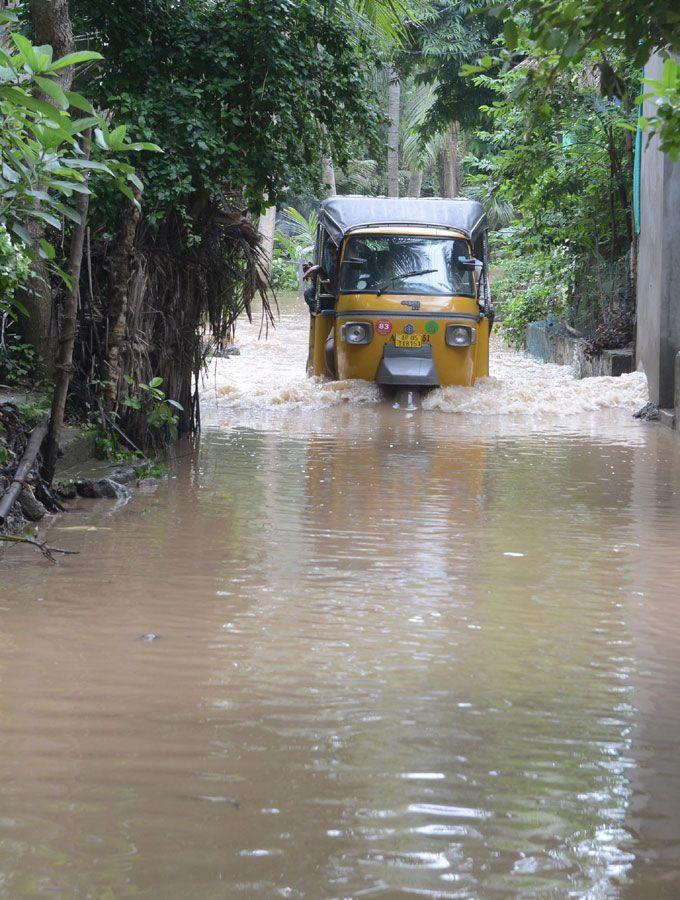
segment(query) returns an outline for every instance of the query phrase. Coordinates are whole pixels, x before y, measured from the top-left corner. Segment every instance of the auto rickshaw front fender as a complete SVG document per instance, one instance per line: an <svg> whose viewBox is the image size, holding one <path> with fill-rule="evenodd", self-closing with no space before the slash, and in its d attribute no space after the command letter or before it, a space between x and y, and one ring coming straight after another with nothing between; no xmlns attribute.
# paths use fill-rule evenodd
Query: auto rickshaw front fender
<svg viewBox="0 0 680 900"><path fill-rule="evenodd" d="M390 343L385 343L383 354L376 377L376 381L379 385L402 386L438 386L439 380L433 358L432 346L428 344L418 348L398 348Z"/></svg>

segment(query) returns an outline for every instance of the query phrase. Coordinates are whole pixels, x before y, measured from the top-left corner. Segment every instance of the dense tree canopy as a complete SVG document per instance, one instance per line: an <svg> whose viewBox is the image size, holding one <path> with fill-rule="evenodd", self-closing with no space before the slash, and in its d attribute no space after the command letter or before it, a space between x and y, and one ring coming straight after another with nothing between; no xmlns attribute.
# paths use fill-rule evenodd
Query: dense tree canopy
<svg viewBox="0 0 680 900"><path fill-rule="evenodd" d="M100 103L121 113L137 137L157 141L166 149L163 157L143 162L149 201L159 206L176 203L192 195L210 195L222 189L242 193L251 205L258 208L266 195L275 200L285 186L298 187L316 176L322 133L331 144L337 161L346 159L357 136L374 134L378 120L367 83L370 36L355 28L348 14L340 7L313 0L185 0L180 5L166 0L119 0L74 0L73 7L79 27L106 53L98 88Z"/></svg>
<svg viewBox="0 0 680 900"><path fill-rule="evenodd" d="M622 0L614 5L606 0L557 0L547 3L542 0L522 0L521 3L509 5L506 10L512 14L518 12L530 35L543 49L556 51L566 60L582 55L587 49L609 51L613 49L620 49L635 63L642 66L652 51L670 46L680 50L680 18L676 0L654 0L653 4L645 0ZM515 31L511 27L509 35Z"/></svg>
<svg viewBox="0 0 680 900"><path fill-rule="evenodd" d="M424 127L429 130L445 127L454 121L469 126L479 121L481 106L492 98L484 86L475 85L461 74L463 66L488 53L499 30L498 20L483 14L479 3L466 0L436 0L426 6L417 24L409 33L410 39L400 55L400 62L405 71L415 71L421 80L435 87L435 97Z"/></svg>
<svg viewBox="0 0 680 900"><path fill-rule="evenodd" d="M546 3L534 0L527 2L510 2L493 10L504 18L504 41L507 52L499 57L504 60L517 51L529 51L537 60L537 80L541 80L545 89L550 90L556 74L579 66L588 54L597 53L602 76L602 92L604 96L622 96L626 82L625 77L618 69L616 60L643 67L653 53L660 53L665 59L663 79L643 81L645 98L652 104L652 112L640 122L650 134L659 136L661 149L675 159L680 159L680 64L672 53L680 51L680 17L676 0L662 0L651 4L643 0L626 0L613 6L604 0L588 0L584 3L562 0ZM485 65L492 64L493 58L489 55L484 61Z"/></svg>

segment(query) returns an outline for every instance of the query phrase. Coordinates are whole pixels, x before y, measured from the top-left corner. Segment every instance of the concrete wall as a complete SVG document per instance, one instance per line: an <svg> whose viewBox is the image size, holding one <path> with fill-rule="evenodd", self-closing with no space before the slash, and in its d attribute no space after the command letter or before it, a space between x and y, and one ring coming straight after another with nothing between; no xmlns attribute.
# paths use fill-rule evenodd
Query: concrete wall
<svg viewBox="0 0 680 900"><path fill-rule="evenodd" d="M637 300L637 367L643 369L648 379L651 400L662 408L674 406L674 358L680 347L680 164L672 162L659 151L656 138L649 142L644 135L641 168L641 214L638 265ZM660 80L662 76L663 62L658 56L653 56L645 70L645 77ZM649 104L645 104L645 115L650 113Z"/></svg>
<svg viewBox="0 0 680 900"><path fill-rule="evenodd" d="M549 320L543 320L529 324L525 339L525 349L531 356L544 362L572 366L577 378L608 376L618 376L633 370L632 350L627 349L615 350L605 350L591 357L586 351L586 342L570 335L556 322Z"/></svg>

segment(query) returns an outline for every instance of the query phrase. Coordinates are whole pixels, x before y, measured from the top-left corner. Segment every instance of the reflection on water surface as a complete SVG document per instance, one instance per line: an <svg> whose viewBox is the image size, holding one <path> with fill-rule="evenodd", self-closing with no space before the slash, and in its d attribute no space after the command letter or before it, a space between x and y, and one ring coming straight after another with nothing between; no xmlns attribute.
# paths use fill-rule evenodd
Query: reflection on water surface
<svg viewBox="0 0 680 900"><path fill-rule="evenodd" d="M680 895L680 672L677 600L680 453L674 435L628 416L644 388L632 378L607 408L575 415L460 415L437 408L406 414L350 393L346 404L277 401L250 373L251 395L228 382L249 357L246 337L241 358L224 361L212 389L218 400L198 454L185 451L167 484L112 514L109 502L85 502L50 527L50 541L82 552L53 566L23 548L2 562L0 669L0 894L9 897L493 897L674 897ZM295 318L282 326L274 343L253 350L251 362L267 360L298 392L308 388L291 367L303 329ZM586 396L564 371L547 370L551 389Z"/></svg>

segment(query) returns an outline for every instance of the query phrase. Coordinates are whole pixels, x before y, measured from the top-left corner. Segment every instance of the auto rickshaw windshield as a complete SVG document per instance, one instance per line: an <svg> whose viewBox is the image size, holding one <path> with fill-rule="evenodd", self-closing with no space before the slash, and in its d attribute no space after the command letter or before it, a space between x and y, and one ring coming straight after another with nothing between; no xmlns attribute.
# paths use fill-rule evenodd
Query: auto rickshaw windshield
<svg viewBox="0 0 680 900"><path fill-rule="evenodd" d="M378 235L354 235L347 239L340 276L340 290L344 292L475 296L474 273L460 265L460 260L469 258L469 247L463 239L405 235Z"/></svg>

